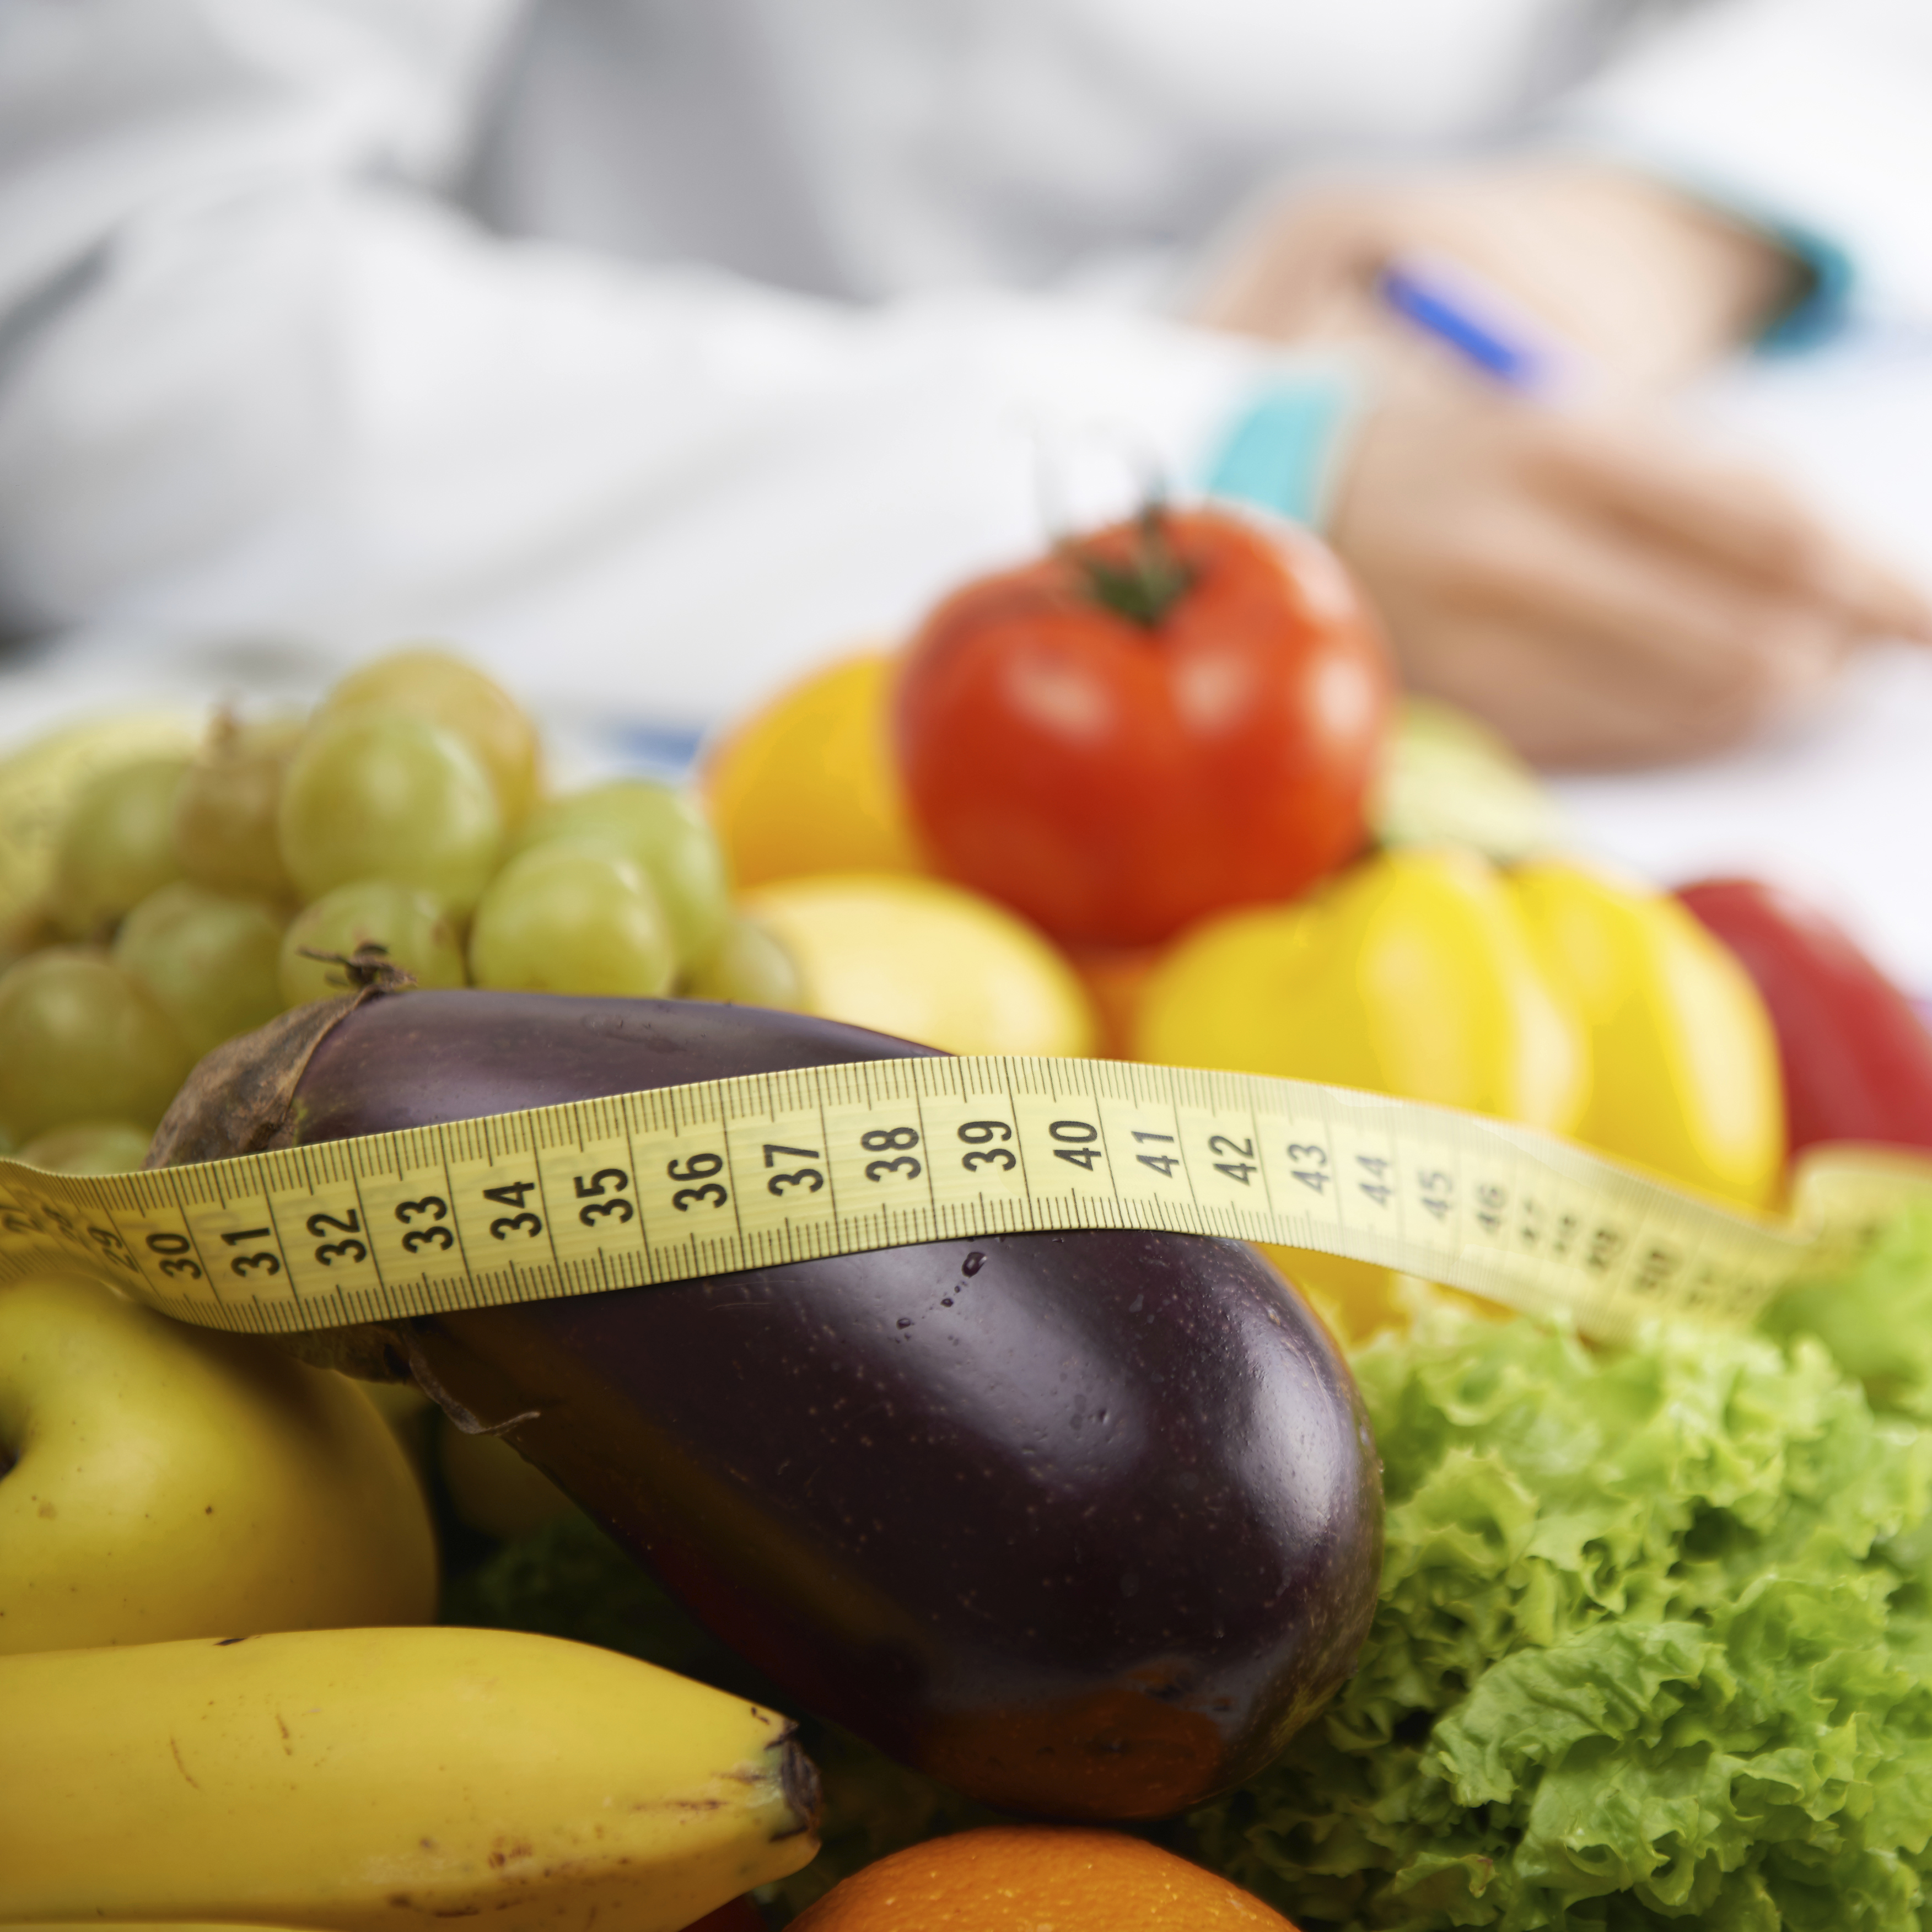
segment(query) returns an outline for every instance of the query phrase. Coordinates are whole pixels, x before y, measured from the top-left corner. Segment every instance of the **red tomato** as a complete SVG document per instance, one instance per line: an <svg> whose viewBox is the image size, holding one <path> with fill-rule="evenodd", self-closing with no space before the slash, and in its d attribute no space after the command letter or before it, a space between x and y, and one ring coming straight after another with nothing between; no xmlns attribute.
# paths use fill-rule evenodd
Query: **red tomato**
<svg viewBox="0 0 1932 1932"><path fill-rule="evenodd" d="M1312 536L1217 509L1158 511L1063 546L1036 563L966 585L934 610L913 644L897 689L896 740L910 805L934 860L951 877L1009 904L1061 939L1118 946L1152 943L1220 908L1289 897L1354 854L1365 840L1365 808L1393 695L1394 676L1378 632L1337 561Z"/></svg>

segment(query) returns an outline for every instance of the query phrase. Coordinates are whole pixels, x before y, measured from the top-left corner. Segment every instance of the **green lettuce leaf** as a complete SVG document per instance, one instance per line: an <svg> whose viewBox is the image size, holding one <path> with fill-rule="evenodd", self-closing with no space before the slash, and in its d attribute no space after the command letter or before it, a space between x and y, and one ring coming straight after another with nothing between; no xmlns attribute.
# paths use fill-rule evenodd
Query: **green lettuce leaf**
<svg viewBox="0 0 1932 1932"><path fill-rule="evenodd" d="M1376 1342L1355 1359L1384 1460L1388 1529L1381 1606L1357 1674L1270 1770L1189 1820L1192 1850L1308 1928L1496 1928L1504 1932L1697 1926L1732 1932L1932 1928L1932 1633L1926 1582L1932 1438L1908 1414L1882 1411L1797 1322L1783 1343L1758 1336L1660 1330L1618 1354L1599 1355L1546 1327L1442 1318L1413 1335ZM1894 1342L1890 1388L1916 1413L1915 1372ZM1906 1274L1930 1249L1878 1264Z"/></svg>

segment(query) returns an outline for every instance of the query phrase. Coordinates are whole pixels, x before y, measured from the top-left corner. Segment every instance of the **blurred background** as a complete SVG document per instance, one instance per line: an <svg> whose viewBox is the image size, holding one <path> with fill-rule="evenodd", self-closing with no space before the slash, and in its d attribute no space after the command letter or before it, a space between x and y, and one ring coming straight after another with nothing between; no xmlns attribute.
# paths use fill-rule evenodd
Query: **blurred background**
<svg viewBox="0 0 1932 1932"><path fill-rule="evenodd" d="M951 584L1162 490L1244 497L1321 528L1376 602L1408 683L1471 708L1549 769L1586 840L1660 881L1732 868L1785 878L1832 905L1909 984L1932 991L1932 894L1923 891L1932 533L1932 15L1907 0L1370 0L1346 9L1251 0L0 0L0 748L104 704L314 697L352 664L405 638L448 638L500 676L541 719L567 774L682 769L706 731L854 640L900 638Z"/></svg>

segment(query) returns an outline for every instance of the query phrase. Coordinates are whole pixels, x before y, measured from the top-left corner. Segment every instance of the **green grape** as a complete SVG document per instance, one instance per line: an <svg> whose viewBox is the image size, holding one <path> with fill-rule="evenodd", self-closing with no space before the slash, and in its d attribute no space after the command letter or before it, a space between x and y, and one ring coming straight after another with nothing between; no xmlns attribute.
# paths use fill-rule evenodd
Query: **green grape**
<svg viewBox="0 0 1932 1932"><path fill-rule="evenodd" d="M284 1009L278 973L284 922L268 905L256 899L229 896L184 879L160 888L129 912L115 939L111 953L115 962L141 982L164 1010L197 1058L221 1042L262 1024Z"/></svg>
<svg viewBox="0 0 1932 1932"><path fill-rule="evenodd" d="M599 842L559 839L524 850L504 866L483 895L472 924L468 958L475 984L496 988L652 998L670 992L676 964L668 922L648 876L613 848Z"/></svg>
<svg viewBox="0 0 1932 1932"><path fill-rule="evenodd" d="M546 802L534 810L511 846L512 855L559 837L604 838L619 848L644 870L656 890L670 924L680 966L706 958L718 944L729 914L729 884L721 848L700 810L689 799L671 788L644 779L617 780Z"/></svg>
<svg viewBox="0 0 1932 1932"><path fill-rule="evenodd" d="M18 1158L36 1167L51 1172L92 1174L132 1172L142 1168L152 1139L150 1132L130 1122L92 1120L76 1123L41 1133L21 1150Z"/></svg>
<svg viewBox="0 0 1932 1932"><path fill-rule="evenodd" d="M189 762L185 758L169 757L140 760L110 770L89 782L75 797L57 845L48 902L50 911L60 932L68 938L86 940L105 938L125 913L157 887L181 875L172 844L172 812Z"/></svg>
<svg viewBox="0 0 1932 1932"><path fill-rule="evenodd" d="M424 717L361 709L320 720L310 728L288 770L278 809L278 833L283 858L304 900L314 900L338 886L359 880L384 879L428 890L459 919L468 915L496 866L502 844L502 819L493 788L481 764L460 737Z"/></svg>
<svg viewBox="0 0 1932 1932"><path fill-rule="evenodd" d="M802 1003L801 978L791 956L776 935L758 921L734 914L716 950L688 977L683 989L692 998L790 1010L800 1010Z"/></svg>
<svg viewBox="0 0 1932 1932"><path fill-rule="evenodd" d="M448 651L430 645L398 650L360 667L338 682L325 702L325 716L356 706L404 712L428 718L456 734L477 754L496 791L506 826L519 824L534 804L540 787L540 749L535 725L511 696L491 679Z"/></svg>
<svg viewBox="0 0 1932 1932"><path fill-rule="evenodd" d="M152 1129L192 1067L194 1057L172 1022L146 988L96 947L62 946L46 949L18 962L0 978L0 1130L21 1144L53 1128L85 1120L119 1120Z"/></svg>
<svg viewBox="0 0 1932 1932"><path fill-rule="evenodd" d="M304 956L307 952L346 956L366 947L377 946L424 988L460 988L467 983L458 925L430 893L386 880L365 879L338 886L298 913L282 938L278 971L281 1001L290 1006L340 994L348 984L341 965Z"/></svg>
<svg viewBox="0 0 1932 1932"><path fill-rule="evenodd" d="M244 724L225 711L217 717L187 773L175 802L172 833L176 860L188 878L219 891L274 900L292 899L295 889L281 859L277 832L277 808L284 776L306 728L300 718L281 716Z"/></svg>

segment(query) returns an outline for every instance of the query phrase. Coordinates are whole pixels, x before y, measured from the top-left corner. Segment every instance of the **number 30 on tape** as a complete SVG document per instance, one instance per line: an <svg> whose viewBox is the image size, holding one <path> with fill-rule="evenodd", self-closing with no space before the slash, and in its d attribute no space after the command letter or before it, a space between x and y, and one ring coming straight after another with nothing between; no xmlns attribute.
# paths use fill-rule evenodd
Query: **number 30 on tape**
<svg viewBox="0 0 1932 1932"><path fill-rule="evenodd" d="M1566 1312L1586 1334L1614 1340L1657 1315L1743 1322L1791 1280L1842 1265L1906 1196L1932 1190L1932 1167L1865 1150L1808 1165L1788 1220L1756 1221L1706 1204L1536 1131L1442 1108L1298 1082L1102 1061L961 1057L874 1061L658 1089L176 1168L111 1176L59 1175L0 1160L0 1280L85 1261L170 1316L231 1330L290 1331L662 1282L926 1240L1080 1228L1142 1228L1277 1244L1385 1264L1534 1312Z"/></svg>

